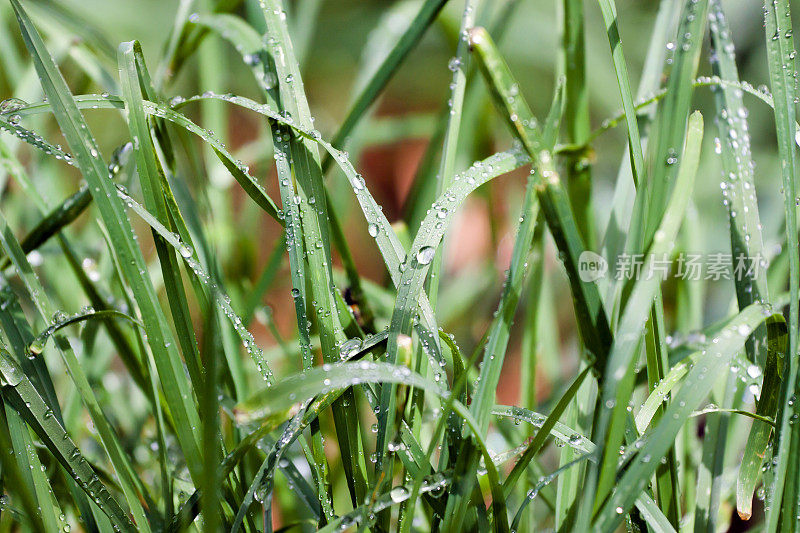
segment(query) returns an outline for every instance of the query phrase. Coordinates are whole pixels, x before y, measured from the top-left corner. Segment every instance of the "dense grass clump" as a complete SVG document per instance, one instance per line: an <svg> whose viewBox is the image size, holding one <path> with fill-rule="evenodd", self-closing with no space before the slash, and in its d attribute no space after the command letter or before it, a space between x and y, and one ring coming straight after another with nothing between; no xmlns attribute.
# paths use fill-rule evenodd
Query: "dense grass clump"
<svg viewBox="0 0 800 533"><path fill-rule="evenodd" d="M751 6L712 0L672 0L616 7L614 0L491 1L403 0L396 2L203 0L171 3L105 1L99 14L78 3L52 0L2 0L0 10L0 372L0 531L578 531L796 531L800 528L799 319L797 71L789 0L764 0L762 29ZM748 34L740 61L732 38ZM341 59L359 49L360 65Z"/></svg>

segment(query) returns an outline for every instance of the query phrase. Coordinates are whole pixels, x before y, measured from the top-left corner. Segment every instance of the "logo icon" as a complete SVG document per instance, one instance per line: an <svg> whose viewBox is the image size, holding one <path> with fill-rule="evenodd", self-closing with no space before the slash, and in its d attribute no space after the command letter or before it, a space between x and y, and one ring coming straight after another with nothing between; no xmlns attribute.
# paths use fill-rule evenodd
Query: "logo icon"
<svg viewBox="0 0 800 533"><path fill-rule="evenodd" d="M578 267L580 279L585 282L593 282L605 276L608 270L608 263L603 257L591 251L583 251L579 257Z"/></svg>

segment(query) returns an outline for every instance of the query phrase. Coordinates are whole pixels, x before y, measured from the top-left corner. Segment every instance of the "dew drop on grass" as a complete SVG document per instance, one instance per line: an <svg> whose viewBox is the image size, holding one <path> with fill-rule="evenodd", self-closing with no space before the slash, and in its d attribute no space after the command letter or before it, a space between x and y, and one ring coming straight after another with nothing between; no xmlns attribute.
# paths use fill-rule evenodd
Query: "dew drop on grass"
<svg viewBox="0 0 800 533"><path fill-rule="evenodd" d="M179 251L182 257L186 258L187 259L191 258L193 254L193 250L192 247L185 243L181 243L179 247Z"/></svg>
<svg viewBox="0 0 800 533"><path fill-rule="evenodd" d="M344 360L349 358L360 349L363 343L362 339L356 337L348 340L343 343L340 348L340 358Z"/></svg>
<svg viewBox="0 0 800 533"><path fill-rule="evenodd" d="M678 161L677 152L672 148L668 149L668 153L665 161L667 165L673 165Z"/></svg>
<svg viewBox="0 0 800 533"><path fill-rule="evenodd" d="M392 500L396 503L400 503L407 497L409 492L407 488L403 486L398 486L393 488L390 492L390 496Z"/></svg>
<svg viewBox="0 0 800 533"><path fill-rule="evenodd" d="M448 68L453 72L456 72L461 66L461 60L457 57L453 57L449 60L448 64Z"/></svg>
<svg viewBox="0 0 800 533"><path fill-rule="evenodd" d="M51 320L52 323L57 325L67 320L68 316L64 311L58 310L52 315Z"/></svg>
<svg viewBox="0 0 800 533"><path fill-rule="evenodd" d="M44 259L41 253L37 250L33 250L27 255L27 259L30 265L34 267L42 266Z"/></svg>
<svg viewBox="0 0 800 533"><path fill-rule="evenodd" d="M374 223L370 223L368 226L368 232L370 236L374 238L377 237L379 230L378 226Z"/></svg>
<svg viewBox="0 0 800 533"><path fill-rule="evenodd" d="M417 252L416 257L418 263L422 265L430 264L434 257L436 252L435 248L428 246L424 246Z"/></svg>
<svg viewBox="0 0 800 533"><path fill-rule="evenodd" d="M24 100L17 98L12 97L4 100L0 103L0 114L10 114L20 110L28 105Z"/></svg>

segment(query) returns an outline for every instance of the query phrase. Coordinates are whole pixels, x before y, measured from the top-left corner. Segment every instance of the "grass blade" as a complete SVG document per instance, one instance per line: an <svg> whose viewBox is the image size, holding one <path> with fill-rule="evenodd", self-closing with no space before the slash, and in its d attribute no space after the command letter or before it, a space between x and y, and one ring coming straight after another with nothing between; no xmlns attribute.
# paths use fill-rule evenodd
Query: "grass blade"
<svg viewBox="0 0 800 533"><path fill-rule="evenodd" d="M604 367L611 336L607 320L596 284L583 281L578 274L578 258L585 249L583 245L547 146L543 144L541 136L537 129L537 122L523 98L513 89L516 85L508 68L485 30L481 28L472 28L470 37L473 50L478 58L480 68L489 85L498 108L514 135L520 140L533 161L537 171L534 183L540 204L567 271L582 339L588 350L596 360L599 368Z"/></svg>
<svg viewBox="0 0 800 533"><path fill-rule="evenodd" d="M108 491L88 464L47 405L24 374L22 370L6 351L0 351L0 372L3 381L2 390L4 399L12 404L15 408L26 420L63 466L68 470L83 489L100 507L109 517L117 527L124 531L137 531L127 515ZM145 520L140 526L148 528Z"/></svg>
<svg viewBox="0 0 800 533"><path fill-rule="evenodd" d="M646 319L660 285L661 278L655 273L648 279L641 279L636 282L624 310L604 373L605 377L599 397L600 405L607 407L599 412L595 425L593 435L595 441L605 443L602 447L602 459L597 466L589 465L589 483L597 483L597 492L593 496L598 503L604 500L614 482L617 460L617 451L621 443L627 414L626 408L632 391L632 374L629 370L639 345ZM691 116L680 172L673 196L656 235L648 251L643 272L652 272L652 263L656 258L665 256L672 247L691 193L699 158L699 150L703 132L703 120L698 111ZM586 514L590 512L587 502L593 490L588 490L584 498L581 520L586 520ZM596 482L591 478L599 474Z"/></svg>
<svg viewBox="0 0 800 533"><path fill-rule="evenodd" d="M138 273L144 270L144 261L113 185L107 178L107 168L64 80L46 49L37 31L17 0L12 1L27 47L34 58L36 67L56 118L81 170L89 185L93 198L114 241L118 243L121 260L141 311L151 347L155 354L162 385L170 405L181 445L192 474L198 476L202 470L196 430L200 425L197 411L193 403L177 349L168 339L172 337L150 281Z"/></svg>
<svg viewBox="0 0 800 533"><path fill-rule="evenodd" d="M771 533L777 530L781 521L787 525L796 521L797 484L796 451L800 443L800 434L797 427L791 425L790 420L797 409L792 400L797 385L798 359L798 336L800 332L798 297L798 286L800 282L800 258L798 258L796 201L797 159L794 143L796 136L796 85L791 73L796 71L796 67L789 1L764 1L765 33L771 89L775 104L775 118L783 188L786 239L788 251L790 300L788 325L789 336L788 362L784 371L785 378L781 389L776 420L777 428L773 454L776 464L769 493L770 497L769 505L771 512L767 514L765 530ZM790 459L794 455L794 468L789 468Z"/></svg>
<svg viewBox="0 0 800 533"><path fill-rule="evenodd" d="M786 335L786 325L781 315L771 315L762 304L753 304L741 312L737 316L711 343L712 349L703 356L702 362L693 368L659 424L646 438L645 442L621 478L616 491L598 512L595 527L602 531L611 531L623 521L623 515L633 504L635 499L655 470L656 466L672 445L675 435L695 408L707 395L716 378L724 371L734 353L742 348L747 338L754 328L767 319L775 338Z"/></svg>

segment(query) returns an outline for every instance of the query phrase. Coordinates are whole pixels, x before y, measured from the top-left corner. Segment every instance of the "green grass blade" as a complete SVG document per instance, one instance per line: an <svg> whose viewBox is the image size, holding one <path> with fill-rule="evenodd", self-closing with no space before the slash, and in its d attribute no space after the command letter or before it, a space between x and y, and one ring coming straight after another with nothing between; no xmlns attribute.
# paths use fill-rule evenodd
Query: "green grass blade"
<svg viewBox="0 0 800 533"><path fill-rule="evenodd" d="M686 122L689 118L692 92L692 81L697 71L705 28L708 0L684 0L671 72L668 79L666 96L660 103L648 142L646 169L647 177L646 185L640 189L647 198L636 202L629 235L628 243L639 247L648 242L658 226L666 206L667 193L674 184L678 170L677 160L686 135ZM639 231L639 221L643 221L643 233Z"/></svg>
<svg viewBox="0 0 800 533"><path fill-rule="evenodd" d="M752 514L752 499L761 472L761 468L773 429L774 425L760 420L755 420L752 425L740 466L736 489L736 503L737 511L743 520L748 520ZM774 418L778 405L788 339L784 336L769 340L769 347L760 396L756 404L756 415L766 418Z"/></svg>
<svg viewBox="0 0 800 533"><path fill-rule="evenodd" d="M435 19L442 7L446 4L446 0L425 0L419 11L395 45L381 64L370 77L354 100L347 115L331 143L335 148L340 149L344 148L344 143L355 127L389 81L400 65L419 41L423 34ZM323 163L323 172L327 171L333 162L330 156Z"/></svg>
<svg viewBox="0 0 800 533"><path fill-rule="evenodd" d="M150 127L142 107L142 91L140 79L144 77L138 70L136 62L136 42L121 43L118 53L120 80L125 102L130 136L135 139L134 150L137 171L144 198L145 206L164 224L170 225L166 203L160 189L163 172L156 158L154 145L150 135ZM169 250L168 245L157 235L153 236L170 304L170 309L175 326L178 340L192 380L193 388L199 391L202 381L198 349L175 253Z"/></svg>
<svg viewBox="0 0 800 533"><path fill-rule="evenodd" d="M21 369L7 352L0 352L0 373L3 379L2 388L4 399L12 403L63 466L68 470L83 489L100 507L109 517L117 527L125 531L137 531L125 512L111 495L91 468L42 398L36 391ZM147 528L147 522L138 525Z"/></svg>
<svg viewBox="0 0 800 533"><path fill-rule="evenodd" d="M436 395L442 394L439 386L434 382L422 377L405 367L378 362L362 361L332 364L326 364L283 379L274 386L263 390L236 407L237 420L242 423L256 421L289 409L294 405L301 404L316 397L349 387L355 384L380 382L399 383L420 388Z"/></svg>
<svg viewBox="0 0 800 533"><path fill-rule="evenodd" d="M23 250L26 254L37 249L75 220L87 208L91 201L91 196L87 187L83 186L75 193L67 198L47 214L20 242ZM11 260L7 258L2 258L0 266L7 266Z"/></svg>
<svg viewBox="0 0 800 533"><path fill-rule="evenodd" d="M759 261L762 256L761 224L755 194L754 176L747 120L747 110L744 106L741 91L723 85L715 93L718 112L719 136L718 142L725 176L724 193L729 215L732 255L735 262L744 256L748 262ZM762 423L753 422L739 472L736 492L737 508L743 517L751 514L750 505L772 428ZM738 74L730 31L720 1L711 0L709 11L709 28L712 40L714 74L725 80L738 81ZM775 416L779 384L775 354L765 355L767 348L766 329L760 326L746 344L748 359L766 367L762 396L758 403L757 412L770 416ZM744 273L743 279L736 279L736 293L739 309L768 296L766 269L758 268ZM712 441L703 445L714 446L714 439L721 440L716 445L723 451L727 418L720 417L720 430L711 433ZM717 521L710 513L708 517L710 526ZM719 473L715 472L715 479L719 479ZM713 506L709 505L710 512L714 512Z"/></svg>
<svg viewBox="0 0 800 533"><path fill-rule="evenodd" d="M625 116L634 184L638 184L644 174L644 159L639 131L633 104L633 96L618 27L617 14L614 0L598 0L606 28L606 32L611 50L617 81L619 93L622 101Z"/></svg>
<svg viewBox="0 0 800 533"><path fill-rule="evenodd" d="M507 66L486 32L481 28L473 28L470 36L473 51L478 58L478 63L489 85L497 107L512 132L522 143L536 167L535 186L539 202L564 263L569 279L582 340L601 368L605 365L608 348L612 342L606 315L596 284L584 281L579 277L578 259L584 248L558 175L555 170L550 151L543 143L537 128L537 122L523 98L514 91L516 84Z"/></svg>
<svg viewBox="0 0 800 533"><path fill-rule="evenodd" d="M26 518L40 531L60 529L64 527L57 517L61 515L61 510L52 498L52 490L35 449L35 445L28 428L20 414L4 401L3 406L0 436L5 449L12 452L4 455L3 464L6 490L21 499L22 506L26 513ZM13 452L14 458L9 457Z"/></svg>
<svg viewBox="0 0 800 533"><path fill-rule="evenodd" d="M462 112L464 104L469 56L467 31L475 25L476 9L479 4L479 0L466 0L464 6L457 43L456 54L450 61L448 65L452 72L448 104L449 112L447 116L439 165L436 177L436 197L449 188L453 181L458 146L462 122ZM438 247L434 258L427 290L432 306L436 307L439 283L439 272L441 267L443 247Z"/></svg>
<svg viewBox="0 0 800 533"><path fill-rule="evenodd" d="M540 429L539 429L520 460L516 464L504 483L504 492L507 496L526 467L543 445L566 408L573 400L584 380L591 369L588 365L573 381L569 388L561 398L543 423Z"/></svg>
<svg viewBox="0 0 800 533"><path fill-rule="evenodd" d="M626 409L632 389L630 368L644 332L645 323L660 285L660 276L655 272L651 279L641 279L636 282L623 312L604 374L604 379L599 396L600 405L605 407L598 414L593 433L596 442L602 442L603 456L598 465L591 465L589 469L589 484L597 483L597 494L591 495L594 488L590 485L583 501L582 520L586 520L586 514L590 512L587 502L593 496L596 502L602 502L614 483L617 460L617 451L622 441L625 422L628 414ZM655 258L664 257L672 248L692 191L699 158L699 152L703 131L703 120L699 112L695 112L690 120L681 168L673 195L652 244L648 250L643 272L652 272L651 265Z"/></svg>
<svg viewBox="0 0 800 533"><path fill-rule="evenodd" d="M586 81L586 59L585 26L582 1L573 0L563 0L560 5L562 55L559 68L564 78L563 110L566 141L571 144L583 145L591 129L589 111L588 89ZM593 249L595 245L595 226L591 198L592 187L590 166L583 154L575 154L566 161L567 185L571 203L581 235L588 248ZM556 108L551 105L551 114ZM545 131L544 137L549 137Z"/></svg>
<svg viewBox="0 0 800 533"><path fill-rule="evenodd" d="M557 439L565 445L581 453L591 452L595 450L594 444L586 437L577 432L576 430L554 419L550 433L553 437ZM516 421L524 421L530 424L537 429L543 428L547 420L547 416L521 407L511 406L495 405L492 409L493 416L500 416L512 419Z"/></svg>
<svg viewBox="0 0 800 533"><path fill-rule="evenodd" d="M594 526L599 531L609 531L615 529L622 521L625 513L633 506L636 496L641 492L660 461L673 444L675 436L687 419L708 394L717 377L725 371L734 353L742 348L749 334L766 319L774 325L773 330L776 337L786 334L785 322L780 315L771 315L762 304L753 304L738 314L736 318L710 343L711 349L702 357L702 361L691 370L679 392L675 396L660 423L647 436L644 444L623 474L614 493L599 511Z"/></svg>
<svg viewBox="0 0 800 533"><path fill-rule="evenodd" d="M310 283L312 300L316 302L316 315L323 358L326 362L338 360L338 348L346 339L338 314L332 277L328 209L321 165L316 144L310 140L291 136L289 143L296 189L301 225L308 266L307 276ZM306 129L312 129L313 125L292 43L289 37L285 19L280 17L281 5L275 0L267 0L263 6L263 12L268 25L267 51L273 60L280 94L280 105L287 114ZM354 394L352 389L333 405L334 420L353 502L362 501L367 494L367 477Z"/></svg>
<svg viewBox="0 0 800 533"><path fill-rule="evenodd" d="M181 446L192 474L198 477L202 469L196 432L200 425L197 411L193 403L179 355L173 343L168 340L172 337L156 297L155 291L149 279L138 272L145 270L144 261L113 185L107 178L107 166L100 156L96 144L81 115L64 80L46 49L42 40L26 13L22 9L17 0L12 1L27 46L34 59L44 89L57 120L81 170L89 185L91 193L109 232L118 246L122 264L141 311L150 345L154 352L163 388L173 414Z"/></svg>
<svg viewBox="0 0 800 533"><path fill-rule="evenodd" d="M662 82L662 77L666 56L669 51L667 47L676 30L679 0L669 0L659 3L659 8L651 30L652 36L650 40L644 65L636 95L639 102L649 99L649 95L658 92ZM624 249L636 194L636 186L633 179L633 171L629 150L622 162L618 173L614 193L613 206L608 218L603 239L604 256L609 259L616 258ZM652 123L655 107L644 112L643 124ZM624 112L604 124L611 124L629 114ZM647 131L643 128L639 135L642 143L646 141ZM641 113L643 107L637 104L634 108ZM589 139L595 138L596 129Z"/></svg>
<svg viewBox="0 0 800 533"><path fill-rule="evenodd" d="M87 312L80 312L65 319L57 321L53 323L35 337L28 346L28 350L31 355L39 355L43 350L47 341L54 333L63 328L73 324L94 319L105 320L116 317L125 319L132 323L141 327L141 323L136 319L124 313L114 310L106 310L96 311L92 310Z"/></svg>
<svg viewBox="0 0 800 533"><path fill-rule="evenodd" d="M784 199L786 243L797 243L796 201L797 159L795 146L796 132L796 84L792 76L796 66L789 1L764 1L765 34L771 90L774 98L776 130ZM772 532L777 530L781 521L788 526L796 521L797 484L797 469L789 470L789 459L800 444L800 434L796 425L792 426L790 420L798 408L792 400L797 383L798 361L798 339L800 325L798 321L798 286L800 282L800 262L796 245L787 245L788 250L790 299L789 310L789 338L788 361L786 365L776 421L778 427L773 448L773 457L776 462L770 489L769 512L766 519L765 531Z"/></svg>
<svg viewBox="0 0 800 533"><path fill-rule="evenodd" d="M489 411L494 403L495 393L499 380L511 332L511 326L521 294L533 241L534 230L537 222L539 208L534 187L534 178L530 177L528 182L519 221L510 265L499 304L489 332L480 373L473 397L471 408L483 431L488 429Z"/></svg>

